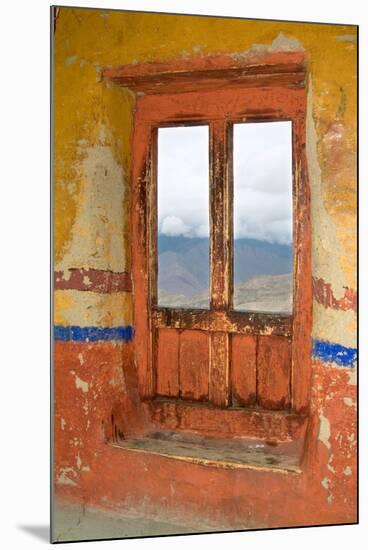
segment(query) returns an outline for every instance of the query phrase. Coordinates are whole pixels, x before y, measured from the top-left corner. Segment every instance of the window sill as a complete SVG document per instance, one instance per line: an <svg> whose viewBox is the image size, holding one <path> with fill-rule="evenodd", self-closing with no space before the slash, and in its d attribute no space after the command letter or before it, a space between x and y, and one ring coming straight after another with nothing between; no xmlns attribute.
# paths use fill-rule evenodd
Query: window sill
<svg viewBox="0 0 368 550"><path fill-rule="evenodd" d="M159 456L207 467L226 469L247 469L277 473L290 474L301 474L300 466L302 450L301 442L289 442L278 445L272 445L259 440L242 438L224 439L185 433L169 432L152 432L143 437L129 439L111 443L111 446L127 451Z"/></svg>

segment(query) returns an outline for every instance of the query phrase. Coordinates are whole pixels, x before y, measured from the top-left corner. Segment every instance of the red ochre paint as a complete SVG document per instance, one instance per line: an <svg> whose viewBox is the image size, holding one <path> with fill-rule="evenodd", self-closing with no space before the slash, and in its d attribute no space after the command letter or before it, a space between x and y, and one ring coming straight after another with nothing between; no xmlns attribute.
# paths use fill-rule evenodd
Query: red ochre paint
<svg viewBox="0 0 368 550"><path fill-rule="evenodd" d="M353 289L345 287L343 298L336 299L333 292L331 284L326 282L321 278L313 278L313 296L315 300L326 308L330 308L343 311L352 310L357 311L357 292Z"/></svg>
<svg viewBox="0 0 368 550"><path fill-rule="evenodd" d="M101 270L89 268L73 268L66 271L56 271L54 274L54 286L55 290L70 290L91 291L105 293L110 293L124 291L131 292L132 288L130 274L125 272L114 272L107 270Z"/></svg>
<svg viewBox="0 0 368 550"><path fill-rule="evenodd" d="M138 398L132 343L99 343L55 342L55 492L58 497L114 511L123 509L140 510L153 516L180 517L185 520L218 522L230 529L347 523L356 523L356 413L354 403L356 386L352 385L347 369L325 368L323 363L314 360L311 411L305 443L302 474L293 475L249 470L234 470L218 469L153 455L136 453L110 446L108 442L116 432L125 438L152 429ZM325 433L321 428L321 419L329 425ZM58 479L65 479L63 484L58 483ZM267 506L264 500L267 491Z"/></svg>

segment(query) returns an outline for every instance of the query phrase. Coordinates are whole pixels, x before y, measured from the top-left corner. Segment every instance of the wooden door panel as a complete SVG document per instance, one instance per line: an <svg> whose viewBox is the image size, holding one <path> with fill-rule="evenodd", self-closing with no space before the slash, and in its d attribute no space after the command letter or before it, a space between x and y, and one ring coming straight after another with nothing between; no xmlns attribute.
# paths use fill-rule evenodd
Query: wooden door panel
<svg viewBox="0 0 368 550"><path fill-rule="evenodd" d="M169 328L158 330L157 349L156 378L156 392L158 396L165 397L178 397L179 393L179 335L178 331Z"/></svg>
<svg viewBox="0 0 368 550"><path fill-rule="evenodd" d="M225 332L213 332L210 337L210 359L209 382L209 400L215 405L223 407L227 407L229 403L229 334Z"/></svg>
<svg viewBox="0 0 368 550"><path fill-rule="evenodd" d="M232 335L231 344L231 394L233 406L248 406L256 404L257 381L256 360L256 353L257 341L255 336Z"/></svg>
<svg viewBox="0 0 368 550"><path fill-rule="evenodd" d="M291 344L287 338L275 336L260 336L258 342L257 365L257 396L259 405L268 409L282 409L290 406L290 384L291 362Z"/></svg>
<svg viewBox="0 0 368 550"><path fill-rule="evenodd" d="M185 330L180 335L179 368L179 375L180 385L179 394L182 399L204 401L208 400L209 386L209 336L206 332L191 330Z"/></svg>

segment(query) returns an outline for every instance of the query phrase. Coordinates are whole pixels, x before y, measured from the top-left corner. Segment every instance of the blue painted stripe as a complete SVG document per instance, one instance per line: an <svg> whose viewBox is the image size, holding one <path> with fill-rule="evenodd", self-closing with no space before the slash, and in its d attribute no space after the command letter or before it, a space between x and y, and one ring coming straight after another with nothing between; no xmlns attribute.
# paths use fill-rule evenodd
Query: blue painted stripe
<svg viewBox="0 0 368 550"><path fill-rule="evenodd" d="M320 360L324 362L333 362L340 366L345 367L353 368L356 366L357 356L357 348L349 348L335 343L331 343L327 341L319 340L313 340L313 350L312 348L313 357Z"/></svg>
<svg viewBox="0 0 368 550"><path fill-rule="evenodd" d="M73 341L86 342L109 341L128 341L132 340L134 333L132 326L106 327L87 327L54 325L54 339L57 341ZM313 357L324 362L333 362L340 366L345 367L354 368L357 360L357 348L350 348L337 344L321 340L313 340L313 350L312 348Z"/></svg>
<svg viewBox="0 0 368 550"><path fill-rule="evenodd" d="M54 339L58 341L73 341L86 342L109 341L130 341L133 337L133 326L103 327L87 327L54 325Z"/></svg>

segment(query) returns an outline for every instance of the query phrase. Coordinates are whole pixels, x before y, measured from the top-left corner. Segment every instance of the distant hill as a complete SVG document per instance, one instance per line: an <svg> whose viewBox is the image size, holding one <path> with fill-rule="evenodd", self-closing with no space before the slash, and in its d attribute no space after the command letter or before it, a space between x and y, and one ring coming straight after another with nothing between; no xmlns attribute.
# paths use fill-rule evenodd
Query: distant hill
<svg viewBox="0 0 368 550"><path fill-rule="evenodd" d="M277 312L279 313L291 313L292 307L292 273L287 274L255 276L244 283L240 283L234 287L234 306L236 310L251 311Z"/></svg>
<svg viewBox="0 0 368 550"><path fill-rule="evenodd" d="M246 282L235 285L234 290L234 309L242 311L252 311L286 313L291 313L292 307L292 274L254 276ZM168 307L203 308L205 309L209 307L209 299L207 290L197 295L189 297L182 294L169 293L161 290L159 292L159 301L160 305Z"/></svg>
<svg viewBox="0 0 368 550"><path fill-rule="evenodd" d="M208 297L209 275L209 243L208 239L182 237L170 237L161 234L158 240L159 272L158 276L159 300L161 304L173 305L173 297L187 306L196 307L206 307ZM292 266L292 246L251 239L236 239L234 253L237 260L234 267L234 300L240 304L249 304L253 301L271 303L267 296L267 292L274 296L273 301L277 300L285 305L290 285ZM266 276L271 276L287 275L284 277L271 279ZM193 305L203 303L205 305Z"/></svg>

